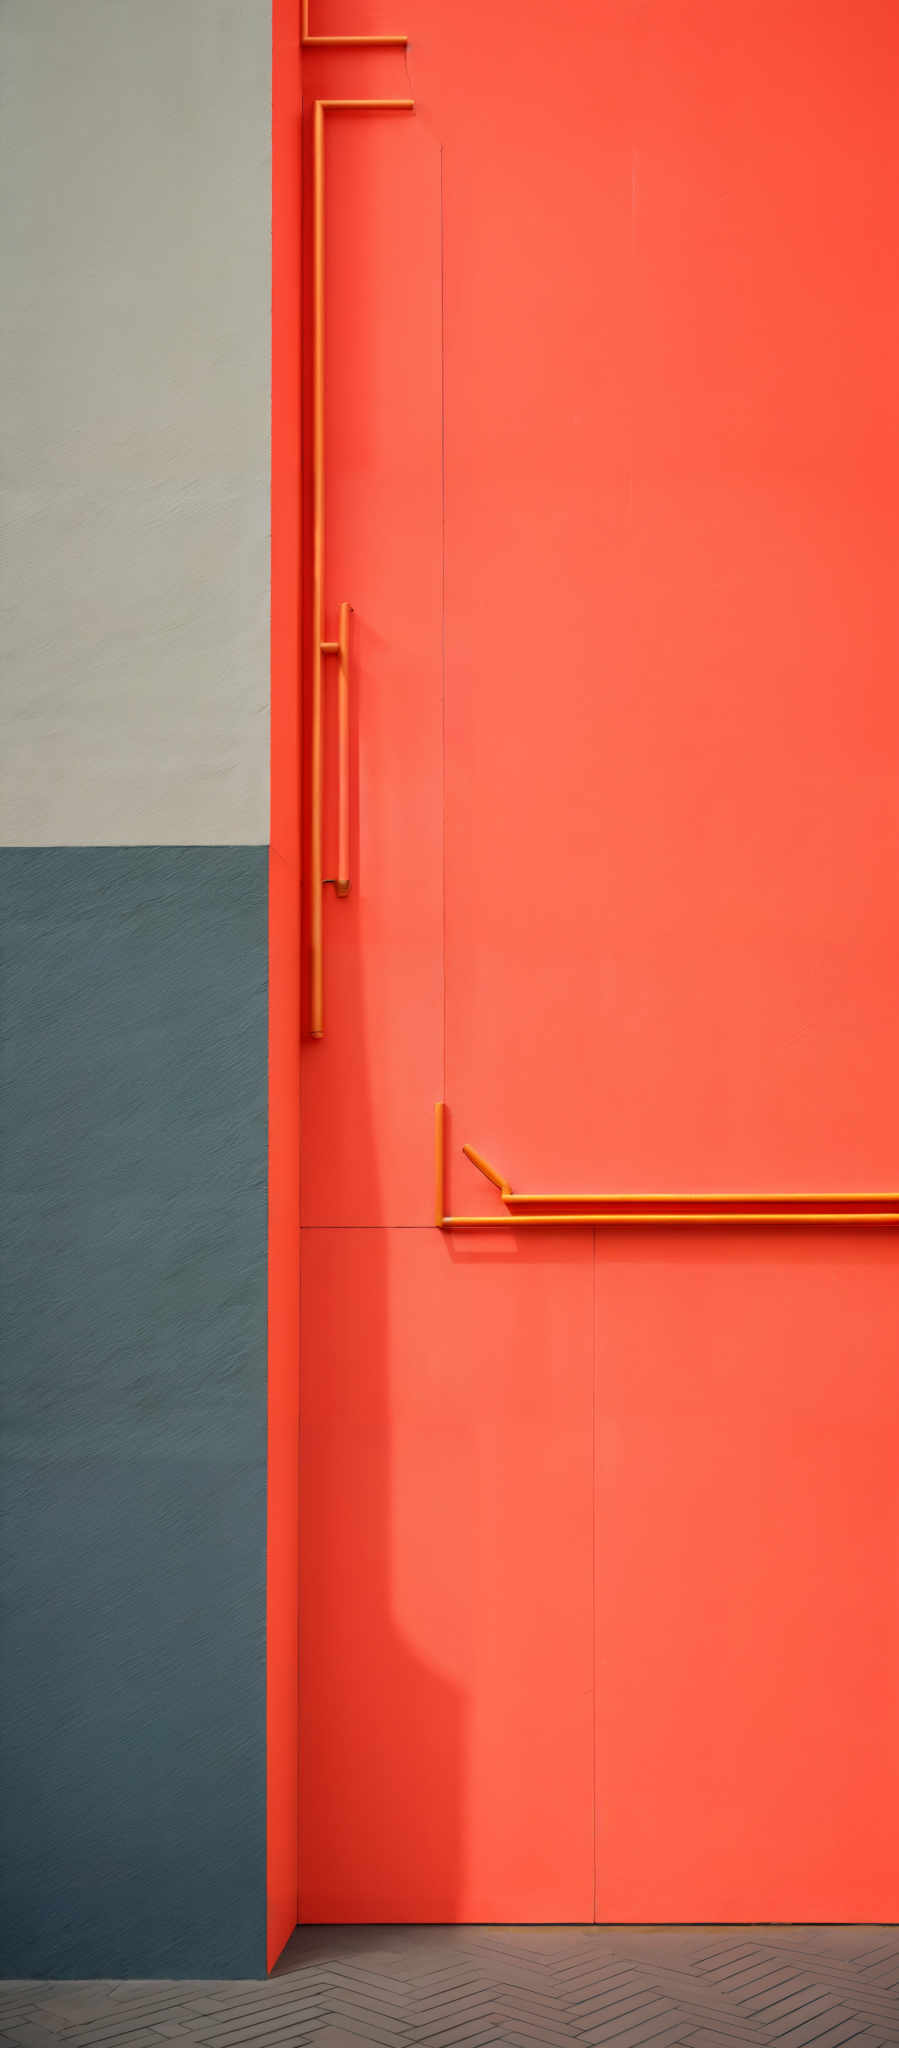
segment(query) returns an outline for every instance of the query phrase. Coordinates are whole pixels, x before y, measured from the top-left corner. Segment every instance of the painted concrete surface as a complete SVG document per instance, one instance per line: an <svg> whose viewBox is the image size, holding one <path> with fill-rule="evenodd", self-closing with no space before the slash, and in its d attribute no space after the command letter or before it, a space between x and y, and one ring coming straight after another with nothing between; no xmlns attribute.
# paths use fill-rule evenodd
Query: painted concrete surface
<svg viewBox="0 0 899 2048"><path fill-rule="evenodd" d="M264 1732L267 851L241 848L7 850L1 854L3 976L3 1127L2 1131L4 1620L3 1775L5 1899L0 1970L34 1976L260 1975L264 1967Z"/></svg>
<svg viewBox="0 0 899 2048"><path fill-rule="evenodd" d="M261 0L5 0L0 19L4 184L8 197L0 238L4 304L4 371L0 384L4 449L4 677L0 836L9 845L259 843L268 837L268 591L270 236L270 6Z"/></svg>

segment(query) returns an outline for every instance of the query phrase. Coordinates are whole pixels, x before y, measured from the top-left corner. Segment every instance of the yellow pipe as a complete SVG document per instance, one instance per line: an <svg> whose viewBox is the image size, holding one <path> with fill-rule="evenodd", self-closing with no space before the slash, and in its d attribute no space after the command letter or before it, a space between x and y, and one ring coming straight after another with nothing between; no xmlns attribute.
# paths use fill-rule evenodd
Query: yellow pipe
<svg viewBox="0 0 899 2048"><path fill-rule="evenodd" d="M323 897L322 842L323 783L322 664L324 654L337 654L339 661L338 681L339 799L339 844L337 894L345 897L349 889L348 718L348 604L340 605L338 640L324 640L325 576L325 184L324 117L328 110L413 110L412 99L316 99L313 108L313 390L312 475L313 516L312 561L312 621L309 899L310 933L310 1034L319 1039L323 1034Z"/></svg>
<svg viewBox="0 0 899 2048"><path fill-rule="evenodd" d="M705 1210L697 1203L697 1208L678 1212L651 1210L607 1211L572 1213L546 1213L511 1216L448 1215L441 1218L441 1227L446 1229L481 1228L567 1227L610 1225L636 1225L647 1227L670 1224L684 1225L777 1224L799 1223L830 1224L899 1224L899 1211L827 1211L763 1210L757 1211Z"/></svg>
<svg viewBox="0 0 899 2048"><path fill-rule="evenodd" d="M435 1121L435 1217L438 1227L451 1230L538 1227L658 1226L811 1224L818 1225L899 1225L899 1195L891 1193L863 1194L796 1194L756 1195L745 1193L683 1195L513 1195L496 1170L469 1144L462 1145L463 1154L499 1191L508 1209L527 1207L528 1213L465 1216L445 1214L445 1104L437 1103ZM535 1203L555 1205L535 1212ZM823 1202L839 1206L821 1208Z"/></svg>
<svg viewBox="0 0 899 2048"><path fill-rule="evenodd" d="M474 1148L467 1144L463 1144L462 1149L463 1153L475 1166L500 1192L504 1200L509 1201L516 1199L511 1194L507 1183Z"/></svg>

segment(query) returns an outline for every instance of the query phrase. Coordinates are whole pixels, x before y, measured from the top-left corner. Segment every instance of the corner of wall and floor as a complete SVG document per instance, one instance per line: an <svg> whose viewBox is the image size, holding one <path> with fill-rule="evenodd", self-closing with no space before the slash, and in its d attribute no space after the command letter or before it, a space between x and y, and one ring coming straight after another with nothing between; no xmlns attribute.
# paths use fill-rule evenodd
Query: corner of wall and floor
<svg viewBox="0 0 899 2048"><path fill-rule="evenodd" d="M2 828L4 1374L3 1759L7 1883L0 1968L17 1977L262 1976L266 1966L266 1486L267 1202L274 1250L289 1248L296 1223L296 1101L280 1124L268 1175L268 918L278 939L271 1025L271 1079L290 1095L296 1064L296 778L284 766L296 713L282 703L273 716L284 782L275 788L269 849L271 11L267 0L157 0L157 4L10 0L3 17L10 189L3 268L9 345ZM277 1506L269 1597L290 1608L297 1263L270 1301ZM296 1770L283 1739L271 1799L272 1942L280 1946L295 1918L286 1851ZM296 1687L296 1661L275 1620L269 1724L283 1735Z"/></svg>

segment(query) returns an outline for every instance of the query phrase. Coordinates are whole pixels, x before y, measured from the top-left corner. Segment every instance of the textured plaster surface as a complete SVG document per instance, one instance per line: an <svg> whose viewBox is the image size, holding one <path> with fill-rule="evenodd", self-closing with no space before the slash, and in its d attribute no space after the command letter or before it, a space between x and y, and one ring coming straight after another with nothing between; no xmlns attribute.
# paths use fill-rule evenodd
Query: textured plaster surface
<svg viewBox="0 0 899 2048"><path fill-rule="evenodd" d="M0 14L1 146L6 198L0 240L3 285L2 514L0 840L7 845L261 843L268 838L268 590L270 242L270 6L260 0L5 0Z"/></svg>
<svg viewBox="0 0 899 2048"><path fill-rule="evenodd" d="M0 852L3 1005L0 1224L4 1261L0 1342L3 1686L0 1690L0 1777L5 1895L0 1905L0 1973L30 1976L251 1976L264 1971L265 1851L266 1095L266 849L242 848L15 850Z"/></svg>

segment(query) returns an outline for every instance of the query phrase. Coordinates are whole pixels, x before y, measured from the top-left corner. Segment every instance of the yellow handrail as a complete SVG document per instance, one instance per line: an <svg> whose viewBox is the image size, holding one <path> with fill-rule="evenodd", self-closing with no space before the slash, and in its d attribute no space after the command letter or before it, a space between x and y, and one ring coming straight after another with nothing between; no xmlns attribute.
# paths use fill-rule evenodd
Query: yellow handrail
<svg viewBox="0 0 899 2048"><path fill-rule="evenodd" d="M510 1214L478 1215L447 1214L445 1192L445 1103L435 1104L435 1222L441 1230L538 1227L708 1225L899 1225L899 1193L663 1194L514 1194L505 1180L470 1144L462 1145L462 1152L497 1189Z"/></svg>
<svg viewBox="0 0 899 2048"><path fill-rule="evenodd" d="M313 489L312 622L309 899L310 911L310 1032L314 1038L323 1036L323 889L327 880L334 881L338 896L346 896L349 889L349 724L348 716L349 604L340 604L338 639L324 639L325 597L325 176L324 133L326 112L349 110L412 110L412 99L318 99L313 105L313 412L312 483ZM323 747L322 713L323 656L338 656L339 844L338 876L325 878L322 871Z"/></svg>

